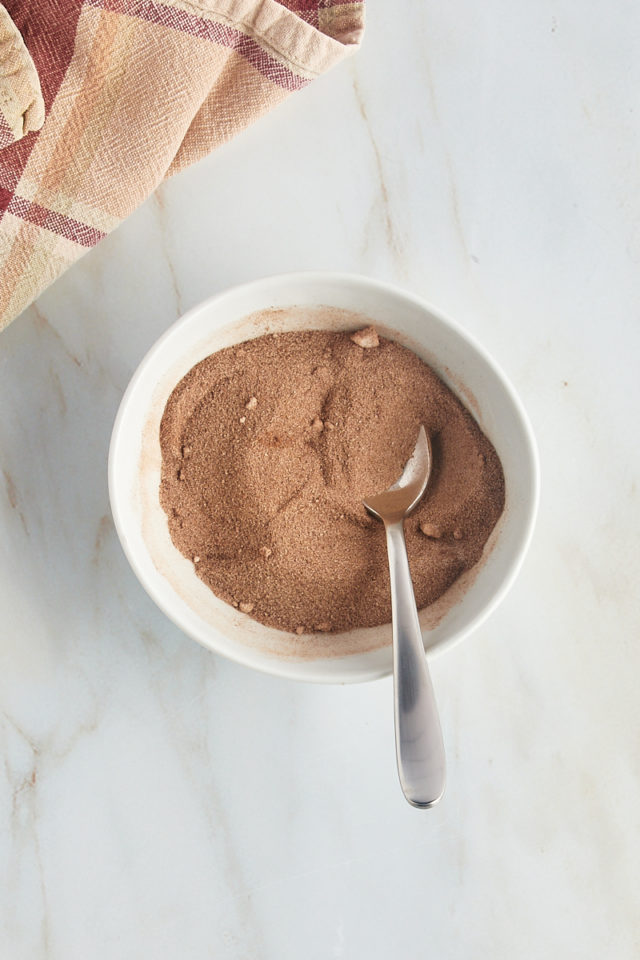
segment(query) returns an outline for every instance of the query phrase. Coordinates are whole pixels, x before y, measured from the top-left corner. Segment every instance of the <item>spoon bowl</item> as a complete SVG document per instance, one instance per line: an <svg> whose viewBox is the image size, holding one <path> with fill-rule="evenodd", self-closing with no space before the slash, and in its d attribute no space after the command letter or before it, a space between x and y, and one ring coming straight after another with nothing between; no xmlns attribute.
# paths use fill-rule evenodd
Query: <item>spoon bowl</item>
<svg viewBox="0 0 640 960"><path fill-rule="evenodd" d="M432 453L430 440L423 425L421 425L415 447L399 479L386 490L363 501L365 508L373 515L384 522L394 522L406 516L416 507L426 490L432 467Z"/></svg>

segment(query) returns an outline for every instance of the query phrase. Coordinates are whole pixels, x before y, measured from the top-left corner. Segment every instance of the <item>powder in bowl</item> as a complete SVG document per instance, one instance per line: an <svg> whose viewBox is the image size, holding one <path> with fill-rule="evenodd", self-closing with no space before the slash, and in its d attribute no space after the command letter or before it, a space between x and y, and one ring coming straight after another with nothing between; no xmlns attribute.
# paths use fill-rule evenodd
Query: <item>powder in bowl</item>
<svg viewBox="0 0 640 960"><path fill-rule="evenodd" d="M420 424L424 424L431 438L434 464L426 494L404 526L418 608L436 601L464 571L476 564L504 506L504 476L496 451L465 407L427 364L406 348L367 329L360 337L344 332L309 331L265 335L214 353L193 367L171 392L159 427L162 458L160 497L174 545L193 562L197 574L219 597L264 624L298 634L341 631L389 622L391 615L389 581L383 526L362 505L363 498L386 488L397 479L413 449Z"/></svg>

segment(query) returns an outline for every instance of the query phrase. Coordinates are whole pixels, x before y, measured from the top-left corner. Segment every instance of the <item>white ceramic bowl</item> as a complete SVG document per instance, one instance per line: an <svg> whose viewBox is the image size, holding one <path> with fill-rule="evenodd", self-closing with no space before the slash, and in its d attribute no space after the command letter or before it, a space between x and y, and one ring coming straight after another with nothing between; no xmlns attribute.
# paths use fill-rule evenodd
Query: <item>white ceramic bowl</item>
<svg viewBox="0 0 640 960"><path fill-rule="evenodd" d="M297 679L337 683L371 680L391 673L390 626L351 631L342 635L300 637L265 627L216 598L194 573L192 564L173 546L158 495L161 459L158 431L164 406L175 385L194 364L219 349L270 331L329 327L333 329L355 328L347 314L322 321L314 312L319 306L328 305L368 316L383 334L408 346L432 366L472 412L501 457L506 483L506 508L487 545L484 559L458 582L439 604L420 613L426 651L441 650L474 630L502 600L519 570L532 534L538 499L539 473L535 441L524 409L508 380L487 353L466 332L424 302L394 287L359 276L324 273L303 273L262 279L221 293L189 311L156 342L137 369L124 396L114 425L109 458L109 491L114 520L125 554L142 585L157 604L184 632L208 648L253 668ZM275 310L295 306L290 313Z"/></svg>

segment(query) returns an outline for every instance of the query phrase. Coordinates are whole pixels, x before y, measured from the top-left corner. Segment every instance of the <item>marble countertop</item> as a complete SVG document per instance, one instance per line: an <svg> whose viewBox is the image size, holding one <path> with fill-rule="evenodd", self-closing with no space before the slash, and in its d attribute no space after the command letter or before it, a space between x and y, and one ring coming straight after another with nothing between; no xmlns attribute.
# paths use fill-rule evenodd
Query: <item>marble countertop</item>
<svg viewBox="0 0 640 960"><path fill-rule="evenodd" d="M372 3L361 53L289 100L217 154L165 184L134 216L86 257L0 336L0 956L13 960L174 960L308 960L609 958L632 960L640 953L640 699L639 498L640 216L638 116L640 13L636 3L518 3ZM148 347L180 313L209 294L257 276L300 269L357 271L401 284L459 320L491 351L517 386L533 421L542 457L543 489L537 533L518 581L501 607L472 638L432 662L449 760L448 792L439 807L418 812L404 802L395 777L390 680L352 687L315 687L259 675L206 652L180 633L151 603L133 576L114 533L107 497L106 459L112 421L127 381Z"/></svg>

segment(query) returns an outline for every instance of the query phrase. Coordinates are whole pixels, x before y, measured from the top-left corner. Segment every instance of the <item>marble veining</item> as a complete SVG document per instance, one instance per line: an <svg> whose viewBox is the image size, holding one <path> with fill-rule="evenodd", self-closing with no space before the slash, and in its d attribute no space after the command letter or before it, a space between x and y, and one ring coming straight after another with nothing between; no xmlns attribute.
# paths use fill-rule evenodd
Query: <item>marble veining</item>
<svg viewBox="0 0 640 960"><path fill-rule="evenodd" d="M184 311L176 273L171 257L168 240L168 224L167 213L164 201L163 185L160 185L153 194L151 199L155 204L157 208L159 232L161 239L162 250L170 276L175 298L176 310L176 318L180 316Z"/></svg>
<svg viewBox="0 0 640 960"><path fill-rule="evenodd" d="M389 251L401 260L401 244L399 240L392 216L389 196L380 151L373 132L367 112L365 102L357 78L357 74L354 73L353 84L353 90L360 115L365 126L369 138L375 161L375 168L377 176L379 201L385 233Z"/></svg>

